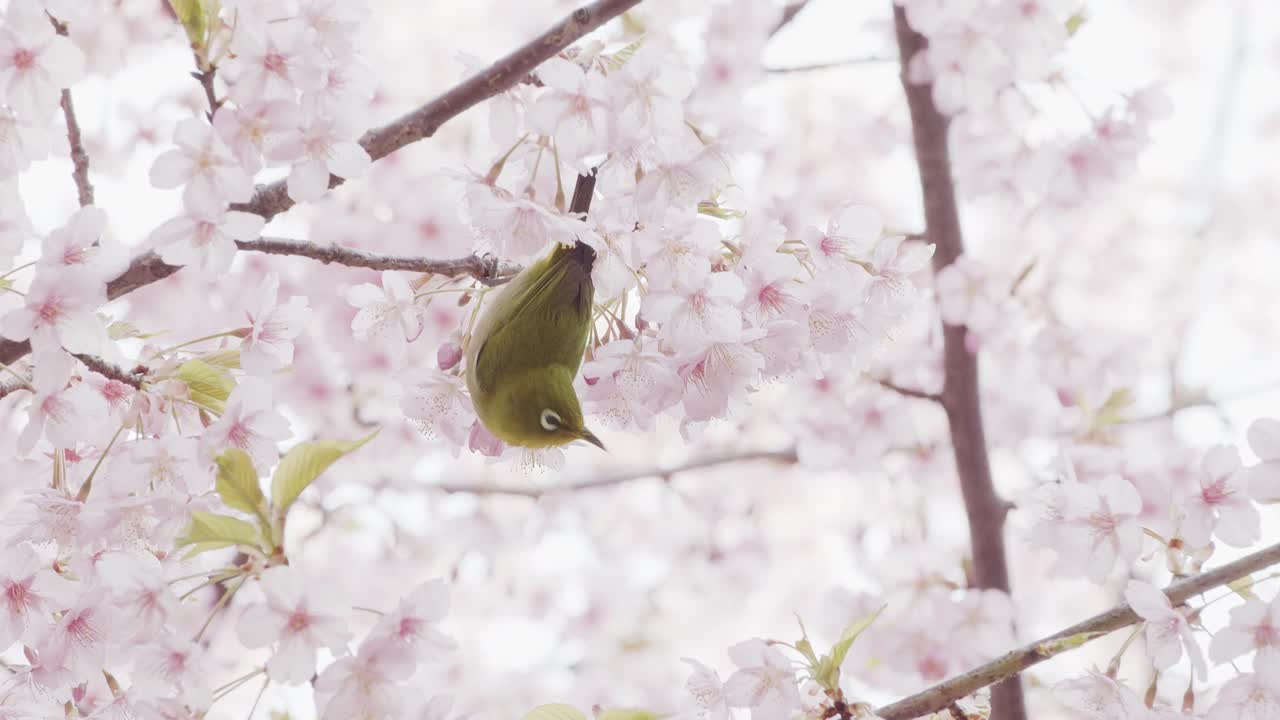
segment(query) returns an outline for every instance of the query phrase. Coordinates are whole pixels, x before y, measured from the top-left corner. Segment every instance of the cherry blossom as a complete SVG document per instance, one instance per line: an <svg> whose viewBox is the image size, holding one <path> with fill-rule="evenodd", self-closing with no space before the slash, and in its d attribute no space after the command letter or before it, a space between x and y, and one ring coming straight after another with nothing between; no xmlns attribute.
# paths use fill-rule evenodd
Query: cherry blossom
<svg viewBox="0 0 1280 720"><path fill-rule="evenodd" d="M1136 517L1142 508L1141 498L1131 483L1117 476L1108 476L1101 481L1096 488L1080 483L1064 486L1067 499L1066 517L1067 523L1060 536L1059 556L1064 565L1084 574L1095 582L1101 583L1113 570L1117 559L1130 563L1142 550L1142 531Z"/></svg>
<svg viewBox="0 0 1280 720"><path fill-rule="evenodd" d="M229 448L236 448L246 451L259 471L264 471L272 465L278 456L276 443L289 437L291 433L287 420L272 407L270 386L263 380L255 378L244 378L232 392L220 417L206 428L200 437L200 448L204 457L211 458Z"/></svg>
<svg viewBox="0 0 1280 720"><path fill-rule="evenodd" d="M1280 598L1265 603L1256 597L1249 597L1244 604L1231 610L1230 623L1214 635L1209 648L1209 657L1216 662L1227 662L1248 652L1257 650L1259 660L1264 660L1263 655L1272 656L1276 660L1280 660Z"/></svg>
<svg viewBox="0 0 1280 720"><path fill-rule="evenodd" d="M1275 717L1280 710L1280 690L1277 686L1278 669L1273 658L1260 659L1253 673L1244 673L1231 679L1223 686L1216 699L1205 715L1206 720L1262 720Z"/></svg>
<svg viewBox="0 0 1280 720"><path fill-rule="evenodd" d="M211 273L223 272L229 268L237 248L235 242L256 239L265 224L262 217L248 213L229 210L224 202L204 195L192 195L186 198L185 214L167 221L152 232L151 240L157 244L160 255L168 264L193 265Z"/></svg>
<svg viewBox="0 0 1280 720"><path fill-rule="evenodd" d="M347 121L341 122L331 117L317 116L302 127L291 133L281 133L266 149L266 156L272 161L293 163L286 186L290 197L299 202L319 199L328 190L330 174L346 179L357 177L366 171L371 162L370 155L354 140L358 134Z"/></svg>
<svg viewBox="0 0 1280 720"><path fill-rule="evenodd" d="M51 268L56 272L56 268L82 268L105 282L119 275L124 269L128 261L122 248L103 237L106 226L106 215L100 208L88 206L75 212L63 227L54 230L47 236L42 244L41 266Z"/></svg>
<svg viewBox="0 0 1280 720"><path fill-rule="evenodd" d="M61 581L53 573L46 559L33 551L28 545L19 544L4 551L0 565L0 645L7 647L14 643L29 640L33 630L41 626L32 624L61 605L57 584Z"/></svg>
<svg viewBox="0 0 1280 720"><path fill-rule="evenodd" d="M741 279L731 273L711 273L701 286L680 284L667 293L652 293L646 296L642 311L646 318L662 325L662 337L677 352L691 352L705 347L710 343L722 341L736 342L741 334L742 316L735 306L744 296L745 291Z"/></svg>
<svg viewBox="0 0 1280 720"><path fill-rule="evenodd" d="M1203 465L1204 473L1200 481L1200 491L1184 499L1180 505L1183 515L1182 531L1188 542L1196 546L1208 544L1211 534L1216 534L1222 541L1234 546L1249 546L1259 537L1261 520L1257 510L1247 495L1238 452L1230 446L1215 446L1206 454Z"/></svg>
<svg viewBox="0 0 1280 720"><path fill-rule="evenodd" d="M39 127L23 124L13 110L7 107L0 107L0 179L12 177L27 169L32 162L44 159L48 152L48 137L44 129Z"/></svg>
<svg viewBox="0 0 1280 720"><path fill-rule="evenodd" d="M0 97L29 125L41 125L57 105L60 90L73 84L84 76L85 55L70 40L56 33L42 7L33 3L16 3L9 6L0 29Z"/></svg>
<svg viewBox="0 0 1280 720"><path fill-rule="evenodd" d="M608 128L607 123L612 114L607 107L603 80L598 74L585 71L573 62L560 58L552 58L538 67L538 76L549 89L541 95L529 112L530 124L544 134L554 137L559 156L564 160L573 162L599 149L600 138L607 136Z"/></svg>
<svg viewBox="0 0 1280 720"><path fill-rule="evenodd" d="M1197 676L1202 680L1207 672L1203 654L1184 613L1172 607L1167 596L1152 585L1138 580L1132 580L1126 585L1125 599L1134 611L1144 620L1148 654L1157 669L1166 670L1178 662L1185 651Z"/></svg>
<svg viewBox="0 0 1280 720"><path fill-rule="evenodd" d="M758 638L737 644L729 649L729 656L738 668L725 682L723 693L728 706L750 708L753 720L780 720L791 717L800 706L800 697L793 670L789 661L777 650Z"/></svg>
<svg viewBox="0 0 1280 720"><path fill-rule="evenodd" d="M692 671L685 686L697 705L696 717L706 720L732 720L731 710L725 696L724 687L718 673L714 670L693 659L686 658L682 660L691 667Z"/></svg>
<svg viewBox="0 0 1280 720"><path fill-rule="evenodd" d="M294 351L294 340L303 332L310 316L306 297L292 296L286 303L280 304L277 300L279 277L271 273L258 289L251 308L246 313L250 321L249 331L241 343L241 366L251 374L262 375L281 368L286 368L292 363Z"/></svg>
<svg viewBox="0 0 1280 720"><path fill-rule="evenodd" d="M238 627L241 642L249 647L273 646L272 655L267 664L268 677L283 683L296 684L308 682L315 672L317 650L324 647L337 654L344 653L349 634L345 620L332 600L321 592L305 587L297 571L289 567L275 567L262 572L260 584L266 602L250 606L241 617Z"/></svg>
<svg viewBox="0 0 1280 720"><path fill-rule="evenodd" d="M1245 470L1251 496L1262 502L1274 502L1280 499L1280 421L1269 418L1262 418L1251 424L1246 433L1250 447L1262 462Z"/></svg>
<svg viewBox="0 0 1280 720"><path fill-rule="evenodd" d="M801 239L808 252L807 256L816 268L822 271L851 269L853 261L869 257L883 230L883 221L877 212L864 206L848 206L832 217L825 231L811 227L802 232Z"/></svg>
<svg viewBox="0 0 1280 720"><path fill-rule="evenodd" d="M402 276L392 271L384 271L381 276L381 287L368 283L364 283L350 288L345 295L347 303L359 309L351 324L352 332L357 339L372 339L382 343L398 362L402 362L407 350L407 344L417 339L425 327L421 309L415 302L413 290Z"/></svg>
<svg viewBox="0 0 1280 720"><path fill-rule="evenodd" d="M233 98L248 106L259 102L280 99L293 100L296 91L313 84L316 79L315 69L320 63L314 47L308 43L304 25L293 19L285 19L260 25L247 23L235 33L232 45L233 59L224 65L223 70L229 82Z"/></svg>
<svg viewBox="0 0 1280 720"><path fill-rule="evenodd" d="M0 334L14 340L31 340L33 347L42 350L52 350L60 346L70 352L97 354L106 340L106 329L94 313L106 300L105 283L89 270L68 268L48 271L37 275L27 292L24 306L11 311L0 319Z"/></svg>

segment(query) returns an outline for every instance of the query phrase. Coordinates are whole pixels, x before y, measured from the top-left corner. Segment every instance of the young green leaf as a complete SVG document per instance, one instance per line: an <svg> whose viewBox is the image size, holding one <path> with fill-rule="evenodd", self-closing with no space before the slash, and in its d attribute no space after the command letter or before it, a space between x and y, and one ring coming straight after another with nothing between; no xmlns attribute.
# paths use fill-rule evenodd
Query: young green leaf
<svg viewBox="0 0 1280 720"><path fill-rule="evenodd" d="M564 704L548 704L536 707L524 716L521 720L587 720L586 715L572 706Z"/></svg>
<svg viewBox="0 0 1280 720"><path fill-rule="evenodd" d="M260 487L257 473L248 454L238 448L230 448L215 459L217 466L216 490L227 506L266 520L266 499Z"/></svg>
<svg viewBox="0 0 1280 720"><path fill-rule="evenodd" d="M204 354L200 357L204 362L212 366L229 369L240 369L240 349L224 349Z"/></svg>
<svg viewBox="0 0 1280 720"><path fill-rule="evenodd" d="M283 515L300 494L326 469L344 455L366 444L377 435L376 431L360 440L352 442L331 440L301 443L286 453L275 470L272 480L272 502L278 514Z"/></svg>
<svg viewBox="0 0 1280 720"><path fill-rule="evenodd" d="M180 366L177 372L177 377L188 386L191 402L220 414L224 411L226 401L235 386L235 382L230 373L223 369L217 368L197 359L192 359Z"/></svg>
<svg viewBox="0 0 1280 720"><path fill-rule="evenodd" d="M859 635L872 625L886 607L882 606L874 613L853 622L844 629L839 640L833 646L831 652L820 660L814 670L814 680L824 688L834 691L839 687L840 670L850 648Z"/></svg>
<svg viewBox="0 0 1280 720"><path fill-rule="evenodd" d="M616 709L606 710L597 715L596 720L659 720L660 716L655 713L643 710L627 709L628 710Z"/></svg>
<svg viewBox="0 0 1280 720"><path fill-rule="evenodd" d="M221 546L240 545L255 547L261 544L261 535L258 528L247 522L230 516L197 511L191 513L191 520L184 535L177 539L178 546L214 543Z"/></svg>

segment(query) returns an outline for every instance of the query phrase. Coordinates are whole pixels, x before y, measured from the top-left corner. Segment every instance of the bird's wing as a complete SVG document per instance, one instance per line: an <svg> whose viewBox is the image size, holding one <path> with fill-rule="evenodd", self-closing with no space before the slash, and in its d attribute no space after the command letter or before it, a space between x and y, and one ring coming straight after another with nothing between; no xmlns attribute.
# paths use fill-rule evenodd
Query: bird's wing
<svg viewBox="0 0 1280 720"><path fill-rule="evenodd" d="M477 373L475 379L481 390L493 390L500 372L507 373L552 365L564 365L575 375L580 365L588 336L593 305L593 288L588 267L579 261L571 247L556 250L548 259L545 268L531 266L529 278L508 288L489 311L487 320L472 339L479 342L473 365L468 371Z"/></svg>

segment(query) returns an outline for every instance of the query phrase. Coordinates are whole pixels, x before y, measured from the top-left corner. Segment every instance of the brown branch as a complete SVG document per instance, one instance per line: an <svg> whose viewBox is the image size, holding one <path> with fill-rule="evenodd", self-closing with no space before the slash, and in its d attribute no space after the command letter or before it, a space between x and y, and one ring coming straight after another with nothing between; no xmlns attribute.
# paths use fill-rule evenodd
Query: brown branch
<svg viewBox="0 0 1280 720"><path fill-rule="evenodd" d="M597 0L575 10L566 17L533 40L430 102L388 124L365 133L358 142L375 161L405 146L432 136L443 124L470 108L510 88L523 80L542 63L565 49L576 40L638 4L642 0ZM293 206L294 202L288 195L285 180L259 187L251 201L233 207L238 210L254 213L269 219ZM332 189L343 183L343 179L331 175L329 185Z"/></svg>
<svg viewBox="0 0 1280 720"><path fill-rule="evenodd" d="M89 158L84 146L70 91L65 87L61 92L61 106L65 119L73 169L72 175L77 189L79 205L83 207L94 204L94 190L89 178ZM64 36L68 35L67 25L50 15L50 20L57 33Z"/></svg>
<svg viewBox="0 0 1280 720"><path fill-rule="evenodd" d="M965 345L966 327L944 324L944 387L942 392L968 523L976 586L1010 592L1003 531L1008 504L998 496L993 486L980 402L978 358ZM909 27L903 8L895 4L893 9L900 56L901 81L906 94L921 185L927 238L937 246L932 260L935 273L949 265L965 251L949 157L948 140L948 118L937 109L932 97L932 85L911 84L907 71L910 60L926 46L926 39ZM1026 720L1025 704L1020 682L1015 678L995 686L992 693L992 716L1004 720Z"/></svg>
<svg viewBox="0 0 1280 720"><path fill-rule="evenodd" d="M145 376L145 368L141 367L132 371L127 371L99 357L86 354L77 353L73 355L92 371L109 378L117 380L140 390Z"/></svg>
<svg viewBox="0 0 1280 720"><path fill-rule="evenodd" d="M28 384L14 381L6 384L0 383L0 400L12 393L19 390L32 390Z"/></svg>
<svg viewBox="0 0 1280 720"><path fill-rule="evenodd" d="M675 475L696 470L723 465L743 462L768 461L789 464L797 462L796 450L790 449L778 451L755 451L708 456L670 469L652 469L639 472L631 472L557 485L539 487L521 486L487 486L471 484L439 484L431 487L447 493L462 493L482 495L500 495L526 497L535 499L550 495L603 488L639 480L656 478L665 482Z"/></svg>
<svg viewBox="0 0 1280 720"><path fill-rule="evenodd" d="M885 720L906 720L946 709L949 704L981 689L1008 679L1037 664L1114 631L1137 623L1140 618L1126 605L1120 605L1020 648L967 672L939 683L921 692L879 709L876 713ZM1215 569L1173 583L1164 591L1174 606L1183 605L1191 598L1218 587L1224 586L1258 571L1280 563L1280 543L1251 554ZM993 719L1008 717L992 713Z"/></svg>
<svg viewBox="0 0 1280 720"><path fill-rule="evenodd" d="M499 261L489 256L472 255L454 259L435 259L412 256L378 255L359 250L330 245L324 246L302 241L271 237L266 237L250 241L236 241L240 250L270 254L306 257L327 264L336 264L380 270L391 270L427 273L450 277L470 276L481 283L490 286L502 284L521 269L518 265Z"/></svg>
<svg viewBox="0 0 1280 720"><path fill-rule="evenodd" d="M798 14L809 4L810 0L793 0L784 7L777 23L770 33L770 37L776 34L793 21Z"/></svg>
<svg viewBox="0 0 1280 720"><path fill-rule="evenodd" d="M210 108L206 115L208 120L212 120L222 105L224 101L217 98L214 85L214 81L216 74L217 66L211 66L207 69L203 69L191 72L191 75L199 82L202 87ZM198 68L201 62L200 58L197 54L196 59Z"/></svg>

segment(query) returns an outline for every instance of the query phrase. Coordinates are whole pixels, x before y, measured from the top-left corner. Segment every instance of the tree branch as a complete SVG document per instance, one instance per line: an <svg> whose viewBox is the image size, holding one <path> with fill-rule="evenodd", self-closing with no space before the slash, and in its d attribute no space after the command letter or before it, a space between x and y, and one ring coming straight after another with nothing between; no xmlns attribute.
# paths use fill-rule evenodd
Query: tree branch
<svg viewBox="0 0 1280 720"><path fill-rule="evenodd" d="M1137 623L1141 619L1126 605L1121 605L1010 652L994 660L878 710L877 714L885 720L907 720L945 709L951 703L983 688L1008 679L1033 666L1108 633ZM1258 571L1280 563L1280 544L1276 544L1212 570L1173 583L1164 591L1175 607L1184 604L1191 598L1212 589L1224 586ZM992 718L1002 719L1007 716L993 714Z"/></svg>
<svg viewBox="0 0 1280 720"><path fill-rule="evenodd" d="M784 7L777 23L770 34L771 37L776 34L793 21L798 14L809 4L810 0L793 0Z"/></svg>
<svg viewBox="0 0 1280 720"><path fill-rule="evenodd" d="M897 62L896 58L876 56L862 57L792 66L776 67L766 67L765 72L773 74L789 74L859 66L875 65L893 62Z"/></svg>
<svg viewBox="0 0 1280 720"><path fill-rule="evenodd" d="M86 354L77 353L73 356L81 361L86 367L95 372L108 378L117 380L140 390L145 376L145 368L139 370L127 371L99 357Z"/></svg>
<svg viewBox="0 0 1280 720"><path fill-rule="evenodd" d="M411 271L453 277L469 276L481 283L490 286L502 284L520 270L520 266L500 261L489 256L472 255L454 259L436 259L412 256L380 255L333 245L323 246L309 242L273 237L265 237L250 241L236 241L239 250L269 254L306 257L327 264L335 264L381 270Z"/></svg>
<svg viewBox="0 0 1280 720"><path fill-rule="evenodd" d="M886 389L896 393L905 397L926 400L942 404L944 398L938 393L929 392L922 390L901 386L888 379L882 378L876 378L876 382Z"/></svg>
<svg viewBox="0 0 1280 720"><path fill-rule="evenodd" d="M61 99L60 103L65 119L73 169L72 175L77 189L79 205L83 207L94 204L94 190L89 178L89 158L83 144L81 132L76 115L70 90L64 87L61 91ZM58 34L65 36L68 34L67 25L50 16L50 20Z"/></svg>
<svg viewBox="0 0 1280 720"><path fill-rule="evenodd" d="M470 108L510 88L523 80L542 63L565 49L575 41L638 4L642 0L597 0L576 10L533 40L430 102L388 124L365 133L358 142L375 161L407 145L432 136L443 124ZM288 195L285 180L259 187L250 202L232 206L236 209L260 215L268 220L293 206L294 202ZM329 185L332 189L343 183L343 179L331 175Z"/></svg>
<svg viewBox="0 0 1280 720"><path fill-rule="evenodd" d="M994 491L980 405L978 361L976 355L969 352L965 344L966 327L944 324L944 372L943 405L946 410L961 489L967 516L976 583L979 588L1011 591L1002 531L1008 505ZM894 5L895 29L900 52L901 80L907 99L922 190L927 238L937 246L932 260L935 274L953 262L965 251L950 164L947 133L949 120L934 105L931 85L913 85L908 78L909 61L926 46L926 39L909 27L902 6ZM992 688L992 716L1001 720L1025 720L1026 714L1021 685L1015 678Z"/></svg>
<svg viewBox="0 0 1280 720"><path fill-rule="evenodd" d="M550 495L602 488L644 479L656 478L665 481L678 474L711 467L742 462L767 461L789 464L797 462L796 450L790 449L778 451L755 451L717 455L701 458L670 469L652 469L639 472L632 472L556 485L540 487L518 486L486 486L470 484L439 484L431 487L447 493L462 493L482 495L501 495L526 497L535 499Z"/></svg>

